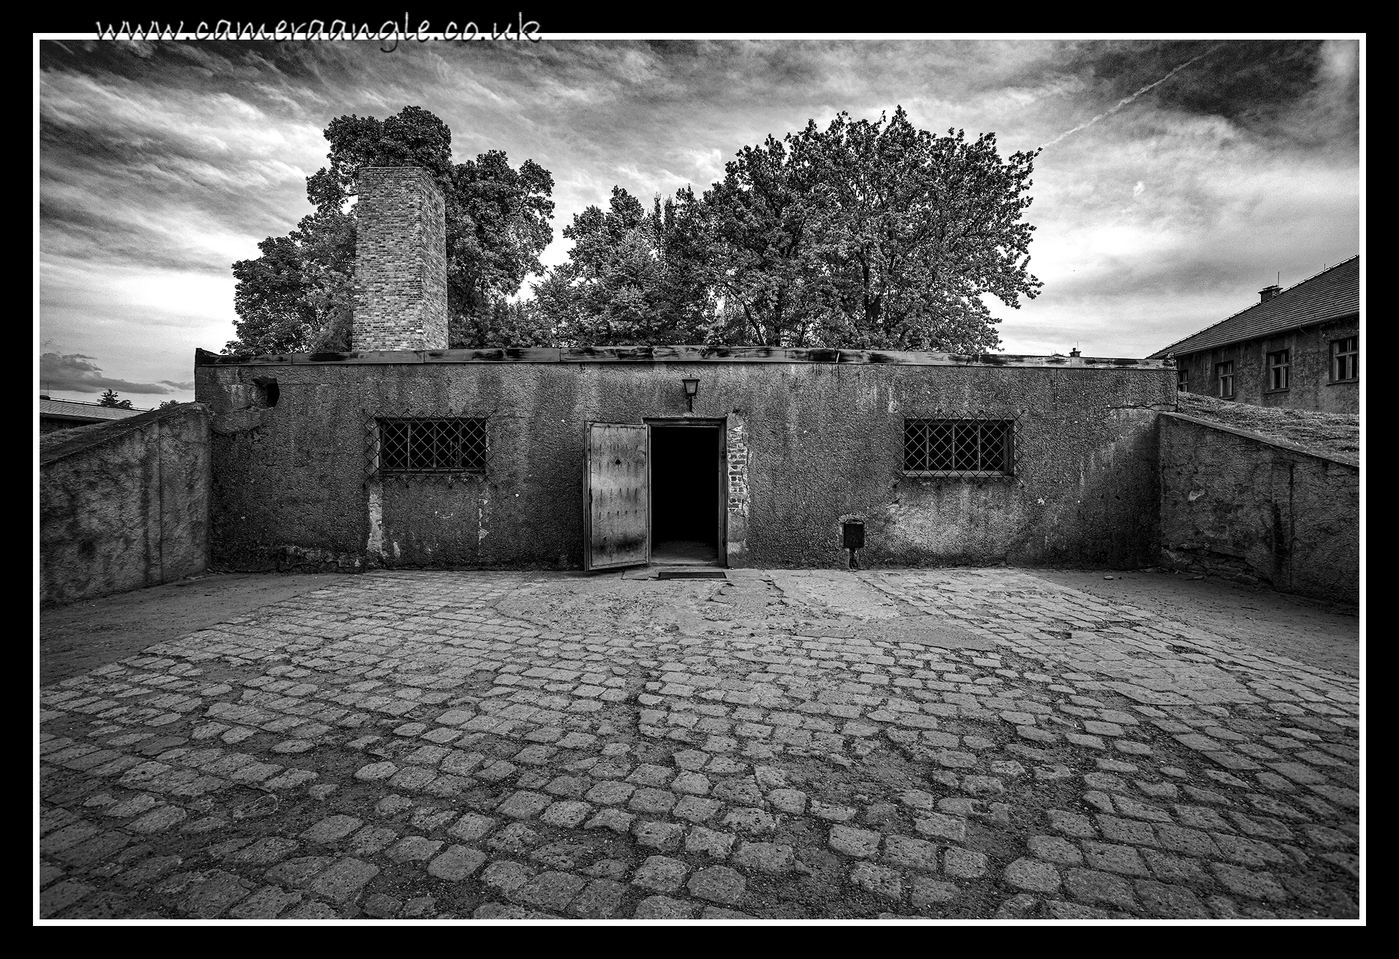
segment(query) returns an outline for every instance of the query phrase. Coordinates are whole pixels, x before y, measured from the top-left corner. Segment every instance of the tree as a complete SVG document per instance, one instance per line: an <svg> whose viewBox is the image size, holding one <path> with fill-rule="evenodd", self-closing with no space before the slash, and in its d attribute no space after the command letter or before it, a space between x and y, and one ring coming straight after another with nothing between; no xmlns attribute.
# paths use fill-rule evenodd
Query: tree
<svg viewBox="0 0 1399 959"><path fill-rule="evenodd" d="M449 347L523 345L501 341L492 320L497 304L516 294L528 274L542 272L539 256L552 238L552 175L530 159L515 170L502 151L490 151L459 165L451 160L451 132L439 118L421 107L410 106L385 120L351 115L334 118L323 132L330 145L329 164L307 178L307 197L316 209L285 237L269 237L259 244L260 257L234 263L236 335L225 347L227 354L276 353L352 349L355 213L349 202L357 195L357 172L367 166L416 166L427 169L444 192L446 211ZM515 339L530 339L536 331L515 330Z"/></svg>
<svg viewBox="0 0 1399 959"><path fill-rule="evenodd" d="M164 408L181 405L180 401L176 400L167 400L160 403L158 407L162 409Z"/></svg>
<svg viewBox="0 0 1399 959"><path fill-rule="evenodd" d="M561 343L583 346L641 345L701 342L714 323L714 304L693 245L701 233L693 196L687 189L663 204L658 197L648 213L640 201L619 186L613 189L608 211L590 205L562 233L574 242L567 262L554 267L534 289L536 309Z"/></svg>
<svg viewBox="0 0 1399 959"><path fill-rule="evenodd" d="M1022 221L1036 150L999 158L994 133L969 142L961 130L940 138L912 126L901 106L887 122L853 121L843 112L823 131L812 121L799 133L744 149L726 167L725 177L703 196L711 242L705 259L716 290L722 291L725 339L779 346L823 345L974 353L995 349L1000 341L984 298L991 294L1013 309L1038 294L1042 283L1028 272L1028 246L1034 227Z"/></svg>
<svg viewBox="0 0 1399 959"><path fill-rule="evenodd" d="M126 409L132 409L133 405L131 399L118 399L118 393L114 390L109 388L102 395L98 402L98 405L109 408Z"/></svg>

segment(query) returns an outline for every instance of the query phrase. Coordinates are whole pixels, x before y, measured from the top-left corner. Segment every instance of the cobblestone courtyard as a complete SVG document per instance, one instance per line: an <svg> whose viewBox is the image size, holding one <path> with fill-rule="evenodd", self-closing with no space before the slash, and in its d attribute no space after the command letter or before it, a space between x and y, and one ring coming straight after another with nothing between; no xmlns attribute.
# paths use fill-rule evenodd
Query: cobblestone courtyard
<svg viewBox="0 0 1399 959"><path fill-rule="evenodd" d="M42 918L909 919L1357 919L1360 899L1359 681L1353 676L1241 644L1199 622L1187 625L1017 569L863 572L730 570L726 581L468 572L379 572L343 578L40 688L37 914Z"/></svg>

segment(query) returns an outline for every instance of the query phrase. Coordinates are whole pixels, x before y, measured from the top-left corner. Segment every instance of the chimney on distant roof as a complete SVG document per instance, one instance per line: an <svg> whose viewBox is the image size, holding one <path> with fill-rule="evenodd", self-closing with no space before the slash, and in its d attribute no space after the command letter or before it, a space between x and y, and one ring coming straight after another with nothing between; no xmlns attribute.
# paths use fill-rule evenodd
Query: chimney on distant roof
<svg viewBox="0 0 1399 959"><path fill-rule="evenodd" d="M354 351L439 350L447 349L445 206L444 195L428 171L415 167L370 167L359 170L358 184L353 343Z"/></svg>
<svg viewBox="0 0 1399 959"><path fill-rule="evenodd" d="M1259 291L1260 302L1267 302L1279 294L1282 290L1280 286L1273 284Z"/></svg>

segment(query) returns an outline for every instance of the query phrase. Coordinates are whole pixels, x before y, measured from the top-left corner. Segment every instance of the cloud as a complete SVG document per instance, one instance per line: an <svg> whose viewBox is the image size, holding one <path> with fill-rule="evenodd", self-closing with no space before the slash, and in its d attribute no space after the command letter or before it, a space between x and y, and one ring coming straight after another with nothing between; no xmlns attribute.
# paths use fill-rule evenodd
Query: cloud
<svg viewBox="0 0 1399 959"><path fill-rule="evenodd" d="M93 357L82 354L62 354L50 352L40 356L39 377L40 386L45 390L91 393L111 389L119 392L162 395L193 388L193 384L178 384L168 381L157 383L137 383L104 375L101 369L93 361Z"/></svg>

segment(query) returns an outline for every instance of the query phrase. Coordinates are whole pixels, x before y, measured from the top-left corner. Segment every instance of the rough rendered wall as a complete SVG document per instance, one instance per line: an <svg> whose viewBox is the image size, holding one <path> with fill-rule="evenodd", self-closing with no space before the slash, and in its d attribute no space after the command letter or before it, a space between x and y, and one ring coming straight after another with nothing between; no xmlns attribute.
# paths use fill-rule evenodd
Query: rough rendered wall
<svg viewBox="0 0 1399 959"><path fill-rule="evenodd" d="M414 167L390 168L373 167L359 171L358 184L353 345L355 351L438 350L447 348L445 209L443 194L427 171Z"/></svg>
<svg viewBox="0 0 1399 959"><path fill-rule="evenodd" d="M1174 403L1173 369L1079 369L810 363L297 363L196 367L198 396L213 407L215 562L232 567L412 565L578 568L582 563L584 422L628 423L686 415L682 377L700 377L693 415L726 423L727 562L732 565L842 567L841 518L856 515L867 523L862 566L979 563L1142 565L1156 561L1159 533L1155 417ZM490 450L485 475L371 480L365 470L365 425L380 416L487 416ZM985 480L910 477L901 472L904 417L954 416L964 413L1018 416L1018 467L1013 478ZM253 377L275 374L282 398L275 409L253 409Z"/></svg>
<svg viewBox="0 0 1399 959"><path fill-rule="evenodd" d="M1281 590L1328 599L1359 603L1359 468L1285 448L1249 434L1219 427L1176 413L1160 417L1161 527L1163 561L1176 567L1264 581Z"/></svg>
<svg viewBox="0 0 1399 959"><path fill-rule="evenodd" d="M54 433L40 439L40 603L52 605L171 581L205 571L208 565L209 459L209 410L200 404L184 404L117 421Z"/></svg>

